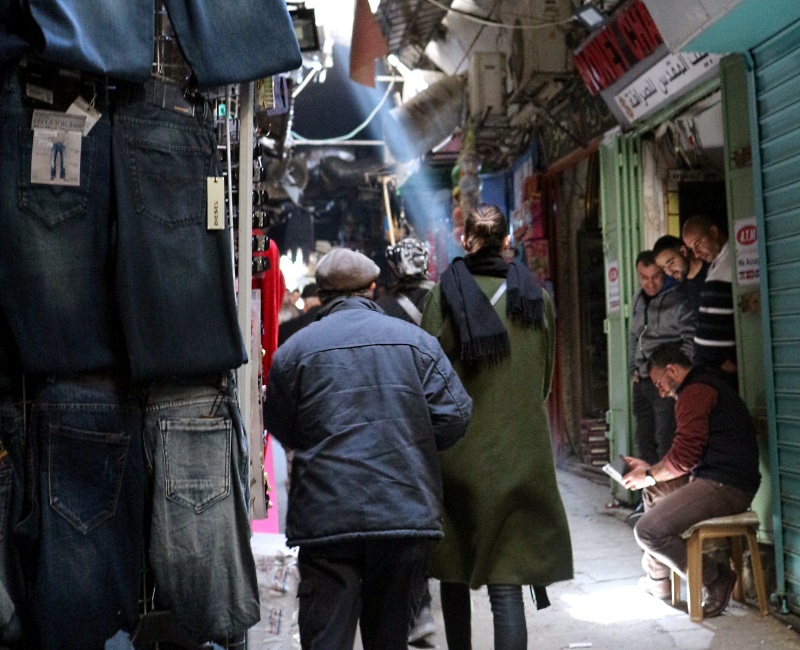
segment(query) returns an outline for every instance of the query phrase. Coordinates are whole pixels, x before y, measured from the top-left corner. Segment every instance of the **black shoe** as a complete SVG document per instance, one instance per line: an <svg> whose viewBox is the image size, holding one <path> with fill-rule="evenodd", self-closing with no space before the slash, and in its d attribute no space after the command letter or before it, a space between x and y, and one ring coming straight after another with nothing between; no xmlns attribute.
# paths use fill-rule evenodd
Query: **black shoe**
<svg viewBox="0 0 800 650"><path fill-rule="evenodd" d="M632 512L626 517L625 522L633 528L638 520L644 513L644 504L640 501Z"/></svg>
<svg viewBox="0 0 800 650"><path fill-rule="evenodd" d="M721 567L717 579L706 586L706 597L702 605L704 618L710 618L720 615L728 605L737 579L736 573L732 570L726 567Z"/></svg>

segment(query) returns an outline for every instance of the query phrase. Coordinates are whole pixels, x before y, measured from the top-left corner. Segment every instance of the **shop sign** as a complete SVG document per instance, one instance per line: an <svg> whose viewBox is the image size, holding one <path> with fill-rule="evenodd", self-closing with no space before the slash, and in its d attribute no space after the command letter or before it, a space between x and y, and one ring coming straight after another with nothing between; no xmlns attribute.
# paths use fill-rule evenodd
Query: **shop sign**
<svg viewBox="0 0 800 650"><path fill-rule="evenodd" d="M590 93L595 96L616 82L632 68L645 59L663 44L663 39L648 10L641 0L633 0L616 13L605 27L595 33L581 45L574 55L574 65Z"/></svg>
<svg viewBox="0 0 800 650"><path fill-rule="evenodd" d="M607 314L619 312L621 303L620 298L619 264L615 259L607 262L606 266L607 278L607 291L608 299Z"/></svg>
<svg viewBox="0 0 800 650"><path fill-rule="evenodd" d="M615 114L623 116L629 125L679 96L701 80L717 70L720 59L718 55L703 53L680 53L666 56L615 96L612 110Z"/></svg>
<svg viewBox="0 0 800 650"><path fill-rule="evenodd" d="M756 285L760 283L760 267L757 230L755 217L734 220L734 226L736 261L736 273L739 286Z"/></svg>

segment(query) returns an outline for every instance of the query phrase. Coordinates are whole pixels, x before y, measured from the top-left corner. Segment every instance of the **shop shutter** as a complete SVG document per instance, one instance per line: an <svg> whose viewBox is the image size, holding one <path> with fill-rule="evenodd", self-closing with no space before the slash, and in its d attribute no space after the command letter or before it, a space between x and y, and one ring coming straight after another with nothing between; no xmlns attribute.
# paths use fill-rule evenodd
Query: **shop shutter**
<svg viewBox="0 0 800 650"><path fill-rule="evenodd" d="M752 50L751 104L755 121L753 155L756 196L762 197L757 212L760 245L762 313L765 356L765 387L770 438L775 538L776 570L778 594L787 596L783 604L800 614L800 94L797 82L797 72L800 67L800 23L796 23Z"/></svg>

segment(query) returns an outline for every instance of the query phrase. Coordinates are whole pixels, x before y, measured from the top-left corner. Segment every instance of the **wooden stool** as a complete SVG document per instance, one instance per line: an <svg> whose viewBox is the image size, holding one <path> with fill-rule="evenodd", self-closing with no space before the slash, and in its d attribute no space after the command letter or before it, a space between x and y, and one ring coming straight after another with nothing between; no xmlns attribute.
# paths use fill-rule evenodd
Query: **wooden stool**
<svg viewBox="0 0 800 650"><path fill-rule="evenodd" d="M730 538L731 546L731 557L737 577L732 597L739 602L744 602L742 583L742 538L746 538L749 545L753 576L757 593L760 615L767 616L769 610L759 547L756 538L756 532L760 523L757 513L748 511L735 515L713 518L698 522L681 533L681 537L687 540L687 583L688 609L691 621L700 623L703 619L702 598L703 576L702 572L703 554L703 541L707 539ZM681 575L672 570L672 604L676 605L680 601L681 589Z"/></svg>

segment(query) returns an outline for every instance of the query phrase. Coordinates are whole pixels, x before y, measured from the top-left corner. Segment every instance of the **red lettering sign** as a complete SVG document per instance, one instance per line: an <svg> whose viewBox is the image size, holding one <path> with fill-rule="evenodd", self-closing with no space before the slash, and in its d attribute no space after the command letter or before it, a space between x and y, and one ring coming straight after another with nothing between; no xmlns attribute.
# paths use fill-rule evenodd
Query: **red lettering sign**
<svg viewBox="0 0 800 650"><path fill-rule="evenodd" d="M751 245L757 243L757 231L755 225L746 225L739 229L736 234L736 238L738 243L743 246Z"/></svg>

